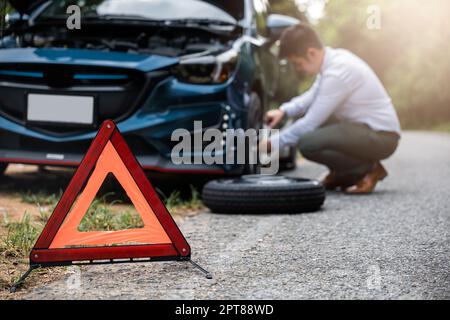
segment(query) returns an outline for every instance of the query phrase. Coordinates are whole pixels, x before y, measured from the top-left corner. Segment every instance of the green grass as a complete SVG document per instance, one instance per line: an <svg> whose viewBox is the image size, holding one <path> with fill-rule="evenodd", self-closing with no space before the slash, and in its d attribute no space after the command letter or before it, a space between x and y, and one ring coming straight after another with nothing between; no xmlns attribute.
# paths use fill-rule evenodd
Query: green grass
<svg viewBox="0 0 450 320"><path fill-rule="evenodd" d="M29 266L27 258L30 252L42 230L43 224L36 224L32 222L32 216L26 212L20 221L10 222L6 213L2 225L0 247L0 300L10 297L9 289L13 283L17 282L22 274L26 271ZM26 282L25 287L29 286L29 282L36 282L36 278L41 274L47 274L45 281L55 279L64 273L66 269L60 268L56 268L49 271L41 271L31 275L31 279ZM43 279L39 277L38 282L42 283Z"/></svg>
<svg viewBox="0 0 450 320"><path fill-rule="evenodd" d="M40 192L34 193L30 191L21 194L21 201L24 203L37 205L39 214L38 221L44 224L47 222L51 214L56 206L62 195L62 190L58 193L52 193Z"/></svg>
<svg viewBox="0 0 450 320"><path fill-rule="evenodd" d="M80 224L78 229L80 232L97 231L114 231L137 228L141 228L144 226L140 216L136 213L129 210L119 211L113 209L114 204L119 203L116 201L109 203L105 199L112 194L107 194L101 198L94 200Z"/></svg>
<svg viewBox="0 0 450 320"><path fill-rule="evenodd" d="M18 221L10 221L9 216L5 213L1 224L0 251L0 297L13 284L28 267L26 259L60 198L62 194L51 194L43 192L33 193L29 191L21 195L22 202L37 205L39 214L33 218L29 213L25 212L24 216ZM80 224L79 228L80 232L93 231L115 231L142 227L143 223L136 211L129 206L117 206L120 201L108 201L108 197L113 194L107 194L95 200ZM179 192L174 192L167 198L163 197L165 205L172 214L182 214L186 212L197 212L203 208L199 193L192 187L190 199L182 199ZM52 275L56 278L59 274L53 270ZM60 274L64 273L63 269Z"/></svg>
<svg viewBox="0 0 450 320"><path fill-rule="evenodd" d="M164 197L164 202L169 212L176 213L181 210L185 209L192 210L197 210L203 207L203 204L200 198L200 194L195 188L191 186L191 195L189 199L185 200L180 196L180 192L176 191L172 192L169 197Z"/></svg>
<svg viewBox="0 0 450 320"><path fill-rule="evenodd" d="M31 215L26 212L20 221L11 222L5 213L2 225L6 231L6 235L1 238L0 245L0 252L5 256L12 256L22 258L28 255L48 219L62 194L57 194L35 193L28 192L22 195L22 201L28 203L37 205L39 210L39 214L36 218L36 222L33 223ZM91 205L87 213L81 222L79 228L79 232L98 231L113 231L130 229L143 227L143 223L139 215L134 209L114 206L121 203L118 201L107 201L107 198L114 194L110 193L95 200ZM201 209L203 207L198 190L191 187L191 195L189 199L182 199L180 192L176 191L164 198L164 202L169 211L173 214L181 214L186 211L193 211Z"/></svg>
<svg viewBox="0 0 450 320"><path fill-rule="evenodd" d="M43 192L34 193L30 191L25 192L27 193L22 193L21 196L21 201L24 203L31 204L35 204L39 206L55 206L58 202L62 195L62 191L59 192L59 194L52 193L50 194Z"/></svg>
<svg viewBox="0 0 450 320"><path fill-rule="evenodd" d="M41 231L42 227L32 224L31 219L31 214L25 213L21 220L16 222L10 222L6 216L5 216L3 224L6 229L6 235L0 243L0 252L5 256L24 257L28 255L31 250Z"/></svg>
<svg viewBox="0 0 450 320"><path fill-rule="evenodd" d="M80 224L79 229L80 232L95 231L114 231L138 228L142 228L144 225L142 220L138 213L134 209L130 210L125 210L119 211L113 208L115 204L120 204L120 201L114 201L109 203L106 199L115 194L109 193L100 198L95 200L84 217ZM168 210L173 214L179 213L184 210L196 210L201 208L202 204L199 193L195 188L191 187L191 197L187 200L183 200L179 192L177 191L172 192L169 197L164 198L164 202Z"/></svg>

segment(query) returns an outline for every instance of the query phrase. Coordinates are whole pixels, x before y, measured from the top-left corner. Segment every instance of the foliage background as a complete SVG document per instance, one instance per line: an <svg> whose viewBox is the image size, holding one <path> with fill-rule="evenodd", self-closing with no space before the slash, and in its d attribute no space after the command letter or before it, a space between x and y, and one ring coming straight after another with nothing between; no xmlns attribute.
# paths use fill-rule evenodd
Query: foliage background
<svg viewBox="0 0 450 320"><path fill-rule="evenodd" d="M382 80L393 99L404 128L425 129L450 129L450 0L327 0L325 7L325 15L314 24L327 45L349 49L364 59L371 65ZM377 5L381 11L381 30L369 30L366 23L369 17L368 8L372 5ZM286 14L292 14L294 1L271 0L275 9ZM314 0L300 2L312 4Z"/></svg>
<svg viewBox="0 0 450 320"><path fill-rule="evenodd" d="M392 97L404 128L425 129L437 128L450 130L450 1L446 0L287 0L270 0L273 11L297 17L304 21L308 21L306 13L301 10L319 4L324 6L324 16L313 22L327 45L350 49L369 63L380 77ZM369 30L366 23L369 17L368 8L372 5L377 5L381 10L381 30ZM0 8L4 2L0 0Z"/></svg>

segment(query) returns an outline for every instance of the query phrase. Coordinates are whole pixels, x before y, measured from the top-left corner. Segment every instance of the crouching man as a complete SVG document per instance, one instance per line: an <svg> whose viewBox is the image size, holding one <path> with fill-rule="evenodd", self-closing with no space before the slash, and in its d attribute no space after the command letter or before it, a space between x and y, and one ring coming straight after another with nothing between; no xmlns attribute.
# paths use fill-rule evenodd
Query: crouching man
<svg viewBox="0 0 450 320"><path fill-rule="evenodd" d="M305 93L284 104L277 110L269 111L264 118L269 127L275 127L286 117L301 117L289 127L279 133L279 148L289 145L298 145L303 156L310 160L327 166L330 172L322 182L327 189L340 189L351 194L370 194L375 188L377 183L385 178L388 174L380 161L391 156L397 148L401 132L399 121L391 100L381 82L372 69L361 59L347 50L324 47L316 32L307 25L302 24L286 29L281 38L281 57L286 58L294 65L298 72L312 76L317 76L313 86ZM265 141L269 150L278 144Z"/></svg>

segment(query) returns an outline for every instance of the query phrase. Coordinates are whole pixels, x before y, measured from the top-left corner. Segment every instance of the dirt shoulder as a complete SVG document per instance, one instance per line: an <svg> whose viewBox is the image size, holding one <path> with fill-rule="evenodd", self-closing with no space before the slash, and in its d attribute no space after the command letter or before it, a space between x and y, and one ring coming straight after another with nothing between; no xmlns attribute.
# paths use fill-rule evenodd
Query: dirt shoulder
<svg viewBox="0 0 450 320"><path fill-rule="evenodd" d="M13 295L8 291L11 286L29 268L28 255L35 241L41 232L73 174L73 170L53 168L43 169L36 166L10 165L5 175L0 180L0 300L9 299L20 299L32 289L38 285L44 285L62 278L67 272L68 268L64 267L35 270L27 280L22 289ZM97 195L97 199L88 212L80 227L86 228L86 231L99 230L119 230L123 228L139 227L140 217L126 195L116 181L106 181ZM177 223L181 224L186 217L195 215L204 210L197 193L194 189L189 199L183 199L179 191L170 191L168 197L161 195L166 205Z"/></svg>
<svg viewBox="0 0 450 320"><path fill-rule="evenodd" d="M36 225L38 230L42 223L41 211L46 209L44 204L41 206L26 197L33 195L33 187L41 180L38 168L34 166L11 165L8 170L5 177L0 180L0 213L1 217L0 230L1 247L0 262L0 299L19 299L28 292L27 288L30 288L39 283L48 283L59 279L65 272L65 268L55 268L51 270L39 270L32 274L23 289L14 294L9 293L10 286L29 268L29 262L26 253L21 251L18 244L23 243L23 239L13 239L12 229L11 225L22 222L25 216L29 216L31 225ZM28 232L23 232L22 236L26 237Z"/></svg>

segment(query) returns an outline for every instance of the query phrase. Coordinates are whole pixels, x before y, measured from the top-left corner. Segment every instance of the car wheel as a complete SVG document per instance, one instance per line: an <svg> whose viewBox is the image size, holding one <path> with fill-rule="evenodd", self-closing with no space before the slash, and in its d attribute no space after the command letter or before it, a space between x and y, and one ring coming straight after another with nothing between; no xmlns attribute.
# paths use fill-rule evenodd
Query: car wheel
<svg viewBox="0 0 450 320"><path fill-rule="evenodd" d="M263 112L262 107L261 100L258 94L252 91L250 98L249 107L248 106L247 127L249 129L253 129L260 130L263 126ZM244 174L250 175L251 174L255 174L259 173L260 168L259 164L249 164L250 154L250 145L246 144L247 155L246 156L246 164L244 170Z"/></svg>
<svg viewBox="0 0 450 320"><path fill-rule="evenodd" d="M0 176L2 176L6 170L8 166L8 164L6 163L0 163Z"/></svg>
<svg viewBox="0 0 450 320"><path fill-rule="evenodd" d="M243 214L265 214L300 213L313 212L319 210L322 206L325 200L325 191L322 185L317 181L305 179L275 176L249 175L234 179L225 179L212 181L205 185L202 194L204 204L214 213Z"/></svg>
<svg viewBox="0 0 450 320"><path fill-rule="evenodd" d="M296 169L297 165L297 148L294 146L290 146L286 157L282 158L280 158L280 170L285 171L290 171Z"/></svg>

